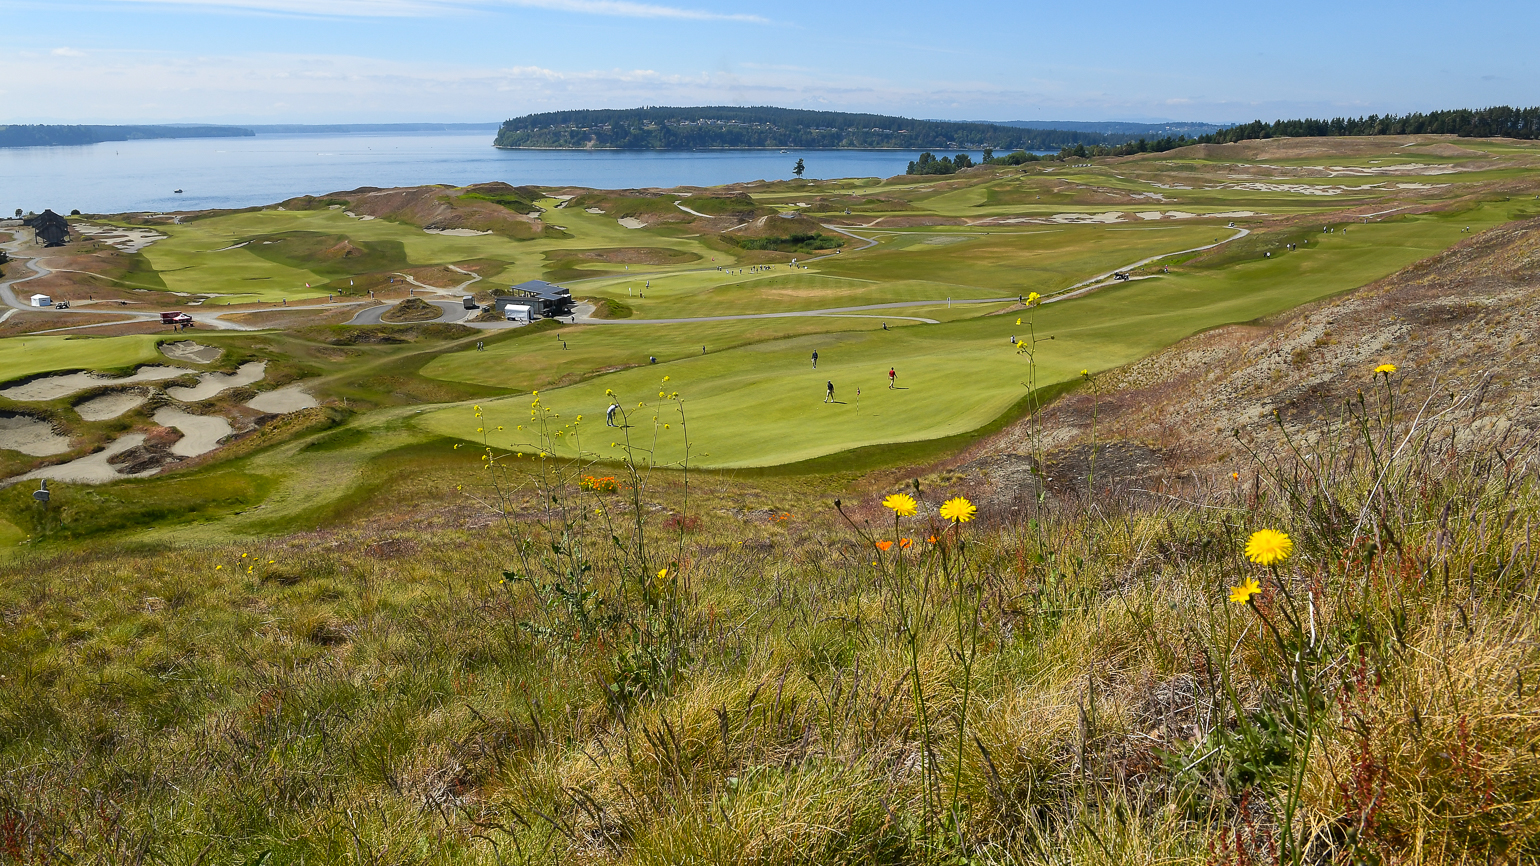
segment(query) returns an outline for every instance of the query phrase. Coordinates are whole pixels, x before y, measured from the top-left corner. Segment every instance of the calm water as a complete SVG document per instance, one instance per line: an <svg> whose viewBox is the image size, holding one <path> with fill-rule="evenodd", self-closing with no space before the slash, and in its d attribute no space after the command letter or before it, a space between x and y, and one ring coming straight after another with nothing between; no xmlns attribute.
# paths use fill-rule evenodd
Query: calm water
<svg viewBox="0 0 1540 866"><path fill-rule="evenodd" d="M918 152L886 151L759 151L659 152L505 151L492 148L493 131L468 133L259 135L252 138L161 140L105 143L85 146L0 149L0 215L22 210L98 213L244 207L274 203L298 195L350 190L362 186L390 187L437 183L460 185L491 181L539 185L569 185L599 188L665 187L790 178L795 160L805 159L808 178L900 175Z"/></svg>

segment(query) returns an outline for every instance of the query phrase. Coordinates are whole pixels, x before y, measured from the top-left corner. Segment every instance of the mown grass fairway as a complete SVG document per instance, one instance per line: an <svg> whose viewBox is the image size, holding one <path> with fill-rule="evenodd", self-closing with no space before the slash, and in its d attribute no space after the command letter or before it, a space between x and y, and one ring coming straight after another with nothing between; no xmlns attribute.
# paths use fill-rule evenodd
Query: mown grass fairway
<svg viewBox="0 0 1540 866"><path fill-rule="evenodd" d="M0 339L0 382L14 380L49 372L78 370L113 371L165 358L155 350L161 338L151 334L120 337L96 338L53 336L29 336Z"/></svg>
<svg viewBox="0 0 1540 866"><path fill-rule="evenodd" d="M1171 273L1119 285L1020 314L977 316L992 309L981 304L966 320L881 330L863 326L780 338L702 356L697 351L705 325L589 326L563 332L584 351L576 356L550 340L508 342L494 351L441 359L426 371L429 375L528 388L557 379L556 371L630 364L632 368L540 393L540 401L567 422L584 417L575 439L585 451L607 457L617 436L602 423L611 389L632 418L630 435L653 449L653 417L674 426L658 435L654 460L671 464L685 458L677 410L659 404L658 391L679 392L685 402L693 465L728 468L791 463L867 446L947 437L983 426L1025 398L1032 371L1010 338L1029 334L1017 316L1033 321L1038 339L1035 385L1043 387L1127 363L1208 327L1257 318L1373 281L1458 241L1466 225L1477 231L1525 212L1529 204L1496 203L1446 215L1415 215L1314 236L1299 250L1228 261L1222 248L1211 254L1219 263L1207 265L1200 259ZM527 451L540 444L515 428L529 419L529 398L516 397L482 403L497 448ZM463 406L425 415L419 423L437 435L478 440L473 410ZM900 390L888 390L885 373L895 366ZM829 380L835 383L837 403L822 403ZM551 449L573 454L572 433ZM659 365L645 365L647 354L659 355ZM816 371L810 361L814 349L820 356ZM918 314L906 307L892 314Z"/></svg>

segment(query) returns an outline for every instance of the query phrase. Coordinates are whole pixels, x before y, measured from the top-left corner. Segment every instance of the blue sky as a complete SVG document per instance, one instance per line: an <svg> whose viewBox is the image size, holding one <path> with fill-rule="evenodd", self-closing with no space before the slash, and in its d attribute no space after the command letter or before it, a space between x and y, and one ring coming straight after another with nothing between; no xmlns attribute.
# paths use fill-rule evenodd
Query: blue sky
<svg viewBox="0 0 1540 866"><path fill-rule="evenodd" d="M11 74L0 80L0 122L316 122L493 121L534 111L644 105L767 104L959 119L1230 121L1540 103L1540 64L1532 41L1540 29L1540 3L1491 0L1287 4L1164 2L1045 3L827 2L724 3L705 0L84 0L4 0Z"/></svg>

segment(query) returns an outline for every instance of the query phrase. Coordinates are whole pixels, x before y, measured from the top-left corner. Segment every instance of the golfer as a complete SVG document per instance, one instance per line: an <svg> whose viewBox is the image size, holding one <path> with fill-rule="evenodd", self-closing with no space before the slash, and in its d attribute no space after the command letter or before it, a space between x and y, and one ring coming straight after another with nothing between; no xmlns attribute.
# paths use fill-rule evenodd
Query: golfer
<svg viewBox="0 0 1540 866"><path fill-rule="evenodd" d="M612 401L606 412L606 422L608 427L616 427L615 420L615 416L620 407L617 401L613 400Z"/></svg>
<svg viewBox="0 0 1540 866"><path fill-rule="evenodd" d="M888 374L889 382L889 389L894 389L896 385L896 368L891 367Z"/></svg>
<svg viewBox="0 0 1540 866"><path fill-rule="evenodd" d="M832 380L827 382L827 390L825 403L829 403L834 402L834 396L835 394L834 387Z"/></svg>
<svg viewBox="0 0 1540 866"><path fill-rule="evenodd" d="M812 367L816 370L818 359L818 353L815 349L811 354Z"/></svg>

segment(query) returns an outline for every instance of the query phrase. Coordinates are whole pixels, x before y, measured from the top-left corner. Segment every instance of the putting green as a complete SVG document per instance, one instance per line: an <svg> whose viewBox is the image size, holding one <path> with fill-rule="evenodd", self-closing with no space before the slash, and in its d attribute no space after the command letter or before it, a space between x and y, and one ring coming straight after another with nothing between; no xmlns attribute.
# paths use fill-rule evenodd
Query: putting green
<svg viewBox="0 0 1540 866"><path fill-rule="evenodd" d="M154 334L95 338L74 336L23 336L0 340L0 381L10 381L49 372L81 370L98 371L114 371L163 358L156 348L162 338Z"/></svg>
<svg viewBox="0 0 1540 866"><path fill-rule="evenodd" d="M978 429L999 416L1025 396L1029 364L1012 346L1010 336L1026 334L1014 316L996 316L885 331L868 327L786 337L704 356L690 355L684 342L677 361L619 371L538 394L541 404L558 414L557 425L583 421L556 441L541 443L516 427L530 424L530 397L486 401L481 422L468 405L422 415L417 422L432 432L475 441L483 427L497 448L618 456L623 434L648 449L653 462L676 463L686 456L677 409L658 398L660 391L681 393L687 415L692 465L725 468L787 464L864 446L939 438ZM1039 339L1037 384L1041 386L1129 363L1205 328L1261 317L1365 284L1458 242L1464 224L1480 229L1520 216L1517 203L1494 203L1457 213L1410 216L1330 234L1298 251L1123 284L1086 296L1044 306L1033 313ZM562 368L561 348L546 341L509 360L543 370ZM603 425L610 388L626 408L631 427L621 434ZM622 334L594 342L625 350L644 336ZM888 366L897 367L899 390L885 387ZM823 404L827 381L835 382L837 403ZM820 352L818 370L809 361L813 350ZM604 325L617 330L644 326Z"/></svg>

